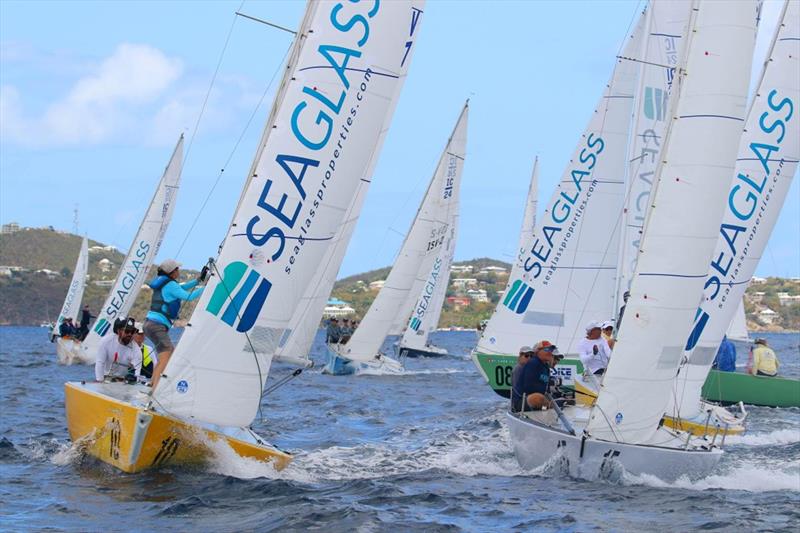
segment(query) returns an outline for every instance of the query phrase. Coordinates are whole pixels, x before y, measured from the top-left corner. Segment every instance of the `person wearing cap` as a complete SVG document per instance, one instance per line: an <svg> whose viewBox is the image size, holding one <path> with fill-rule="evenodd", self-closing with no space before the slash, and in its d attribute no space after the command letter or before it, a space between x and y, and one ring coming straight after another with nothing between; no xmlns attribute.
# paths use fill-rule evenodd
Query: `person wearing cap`
<svg viewBox="0 0 800 533"><path fill-rule="evenodd" d="M601 329L602 324L596 321L592 321L586 325L586 336L578 345L577 350L585 371L597 375L602 375L607 367L611 356L611 350L606 340L602 338Z"/></svg>
<svg viewBox="0 0 800 533"><path fill-rule="evenodd" d="M532 348L522 347L520 351L521 353L524 349L529 356L512 388L512 410L516 412L520 411L539 410L546 407L551 407L551 402L546 396L550 380L550 370L555 367L557 357L561 355L556 346L545 340L538 343ZM525 404L523 405L523 397L525 397Z"/></svg>
<svg viewBox="0 0 800 533"><path fill-rule="evenodd" d="M169 336L169 330L179 315L182 302L195 300L201 296L204 287L196 288L198 284L204 281L208 269L204 267L199 278L180 284L176 281L179 276L180 263L173 259L167 259L160 264L157 271L157 276L148 284L152 290L151 304L144 325L144 332L147 338L154 344L157 354L157 362L154 369L152 383L154 389L157 384L161 373L169 360L171 354L174 350L174 346Z"/></svg>
<svg viewBox="0 0 800 533"><path fill-rule="evenodd" d="M714 360L712 367L717 370L727 372L735 372L736 368L736 359L737 357L735 345L724 336Z"/></svg>
<svg viewBox="0 0 800 533"><path fill-rule="evenodd" d="M512 371L512 388L518 383L519 377L524 367L535 353L532 347L528 346L524 346L520 348L517 363Z"/></svg>
<svg viewBox="0 0 800 533"><path fill-rule="evenodd" d="M614 349L615 340L613 336L614 330L615 325L613 320L609 320L601 323L601 334L603 339L605 339L610 349Z"/></svg>
<svg viewBox="0 0 800 533"><path fill-rule="evenodd" d="M76 337L77 335L77 331L74 325L71 317L65 317L59 327L59 334L61 337L66 339Z"/></svg>
<svg viewBox="0 0 800 533"><path fill-rule="evenodd" d="M135 326L136 330L134 334L133 339L142 351L142 366L140 375L146 378L152 378L153 371L154 367L157 363L157 357L152 348L144 342L145 337L142 323L136 322Z"/></svg>
<svg viewBox="0 0 800 533"><path fill-rule="evenodd" d="M326 342L329 344L336 344L340 342L341 334L341 329L338 324L338 318L332 317L328 322L326 333Z"/></svg>
<svg viewBox="0 0 800 533"><path fill-rule="evenodd" d="M748 373L755 376L774 377L778 375L779 361L774 351L769 347L766 339L759 338L754 341L754 344L751 349L751 355L752 363L748 363Z"/></svg>
<svg viewBox="0 0 800 533"><path fill-rule="evenodd" d="M96 356L95 371L95 380L102 383L108 376L113 380L126 378L130 374L135 380L140 375L142 364L142 353L140 347L132 340L137 330L134 318L127 318L124 327L120 327L115 334L106 335L99 344Z"/></svg>

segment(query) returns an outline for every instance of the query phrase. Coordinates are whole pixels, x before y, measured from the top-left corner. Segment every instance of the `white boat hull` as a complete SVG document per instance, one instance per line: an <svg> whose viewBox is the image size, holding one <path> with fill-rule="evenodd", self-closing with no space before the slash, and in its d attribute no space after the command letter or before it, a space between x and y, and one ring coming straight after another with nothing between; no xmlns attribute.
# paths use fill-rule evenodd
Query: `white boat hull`
<svg viewBox="0 0 800 533"><path fill-rule="evenodd" d="M87 351L82 349L80 341L69 338L65 339L60 337L56 341L56 350L59 364L67 365L78 364L93 364L95 361L93 357L89 357Z"/></svg>
<svg viewBox="0 0 800 533"><path fill-rule="evenodd" d="M352 360L340 354L337 350L329 345L327 356L328 360L322 372L323 374L336 375L367 374L400 374L404 372L404 368L400 362L387 356L383 355L378 356L373 360L366 362Z"/></svg>
<svg viewBox="0 0 800 533"><path fill-rule="evenodd" d="M661 440L660 445L640 445L608 442L589 438L583 439L579 431L576 436L531 419L526 415L507 412L514 452L521 467L526 470L543 467L558 473L591 480L600 478L609 479L619 479L624 472L635 475L653 475L664 481L672 482L683 476L693 479L701 478L709 474L719 462L723 452L716 447L698 446L698 439L693 439L687 449L685 439L678 439L665 430L659 430L656 438ZM550 417L558 424L555 411L538 412L535 416Z"/></svg>

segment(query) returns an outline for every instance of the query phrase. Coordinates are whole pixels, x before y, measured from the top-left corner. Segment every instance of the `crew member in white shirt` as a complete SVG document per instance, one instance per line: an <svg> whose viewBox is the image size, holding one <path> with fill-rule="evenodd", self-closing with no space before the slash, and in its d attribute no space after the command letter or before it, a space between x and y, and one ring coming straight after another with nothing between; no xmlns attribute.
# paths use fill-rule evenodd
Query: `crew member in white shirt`
<svg viewBox="0 0 800 533"><path fill-rule="evenodd" d="M137 379L140 375L142 364L142 353L140 348L133 340L136 329L134 318L128 318L123 326L118 329L116 333L106 336L99 345L95 365L95 377L97 382L103 382L106 377L117 378L125 378L130 368L132 368Z"/></svg>
<svg viewBox="0 0 800 533"><path fill-rule="evenodd" d="M593 321L586 325L586 336L578 345L578 353L585 370L595 375L602 375L607 367L611 356L611 349L606 340L602 337L601 324L597 322Z"/></svg>

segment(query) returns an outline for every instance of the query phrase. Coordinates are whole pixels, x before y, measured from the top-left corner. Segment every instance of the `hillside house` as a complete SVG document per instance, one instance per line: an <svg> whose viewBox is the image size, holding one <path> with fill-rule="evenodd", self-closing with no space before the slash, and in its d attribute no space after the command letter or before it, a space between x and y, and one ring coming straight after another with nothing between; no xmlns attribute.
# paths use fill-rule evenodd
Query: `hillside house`
<svg viewBox="0 0 800 533"><path fill-rule="evenodd" d="M329 299L322 315L327 318L339 318L353 316L356 310L350 307L349 303L336 298Z"/></svg>
<svg viewBox="0 0 800 533"><path fill-rule="evenodd" d="M462 308L469 307L471 303L470 298L466 297L457 296L453 297L449 297L445 300L452 305L456 311L460 310Z"/></svg>
<svg viewBox="0 0 800 533"><path fill-rule="evenodd" d="M461 290L472 289L477 288L478 284L477 279L473 278L456 278L452 280L452 284L457 290Z"/></svg>
<svg viewBox="0 0 800 533"><path fill-rule="evenodd" d="M764 324L768 325L772 325L779 317L778 313L768 308L766 308L761 311L757 315L760 321Z"/></svg>
<svg viewBox="0 0 800 533"><path fill-rule="evenodd" d="M385 284L385 280L378 280L371 282L369 285L369 289L373 291L377 291L381 289Z"/></svg>

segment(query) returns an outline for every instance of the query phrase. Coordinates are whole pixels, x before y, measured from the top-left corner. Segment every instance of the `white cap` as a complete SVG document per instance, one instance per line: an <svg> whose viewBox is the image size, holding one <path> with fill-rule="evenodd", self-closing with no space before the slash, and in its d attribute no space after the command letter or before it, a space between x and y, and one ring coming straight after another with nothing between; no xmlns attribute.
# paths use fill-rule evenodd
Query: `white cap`
<svg viewBox="0 0 800 533"><path fill-rule="evenodd" d="M137 330L138 333L143 333L143 324L140 322L136 322L134 325L134 326Z"/></svg>
<svg viewBox="0 0 800 533"><path fill-rule="evenodd" d="M181 266L182 264L173 259L167 259L162 262L159 266L160 270L168 274L172 272Z"/></svg>
<svg viewBox="0 0 800 533"><path fill-rule="evenodd" d="M601 329L605 330L606 328L611 327L615 327L615 322L612 320L607 320L601 324Z"/></svg>
<svg viewBox="0 0 800 533"><path fill-rule="evenodd" d="M596 328L601 328L601 323L596 321L590 321L586 326L585 328L587 333Z"/></svg>

